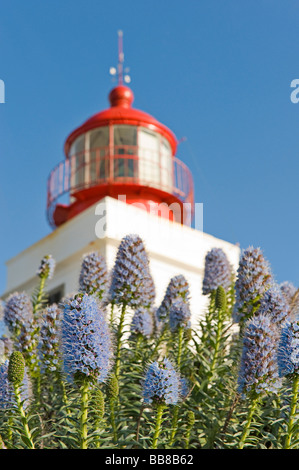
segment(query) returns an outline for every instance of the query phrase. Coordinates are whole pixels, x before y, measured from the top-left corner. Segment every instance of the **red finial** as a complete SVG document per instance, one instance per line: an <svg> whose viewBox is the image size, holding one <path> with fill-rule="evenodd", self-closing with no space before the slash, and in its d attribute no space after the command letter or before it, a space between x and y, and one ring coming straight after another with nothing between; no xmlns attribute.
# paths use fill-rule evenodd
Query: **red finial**
<svg viewBox="0 0 299 470"><path fill-rule="evenodd" d="M118 86L112 89L109 95L109 99L111 106L120 106L128 108L132 105L134 99L134 95L131 89L127 87L122 85L118 85Z"/></svg>

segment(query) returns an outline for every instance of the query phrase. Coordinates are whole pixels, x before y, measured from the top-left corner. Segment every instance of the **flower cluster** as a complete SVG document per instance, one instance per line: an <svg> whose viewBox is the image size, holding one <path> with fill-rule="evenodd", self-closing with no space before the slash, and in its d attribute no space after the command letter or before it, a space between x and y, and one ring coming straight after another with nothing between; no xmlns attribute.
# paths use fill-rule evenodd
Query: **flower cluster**
<svg viewBox="0 0 299 470"><path fill-rule="evenodd" d="M8 381L14 385L19 385L23 382L25 373L25 361L23 356L21 352L17 351L13 351L13 352L10 357L9 361L8 370Z"/></svg>
<svg viewBox="0 0 299 470"><path fill-rule="evenodd" d="M9 383L8 378L8 365L9 363L8 358L4 363L0 364L0 409L7 409L12 407L14 398L12 385Z"/></svg>
<svg viewBox="0 0 299 470"><path fill-rule="evenodd" d="M148 308L143 307L139 307L135 312L133 316L130 329L132 334L140 334L145 337L149 337L152 335L153 331L153 316Z"/></svg>
<svg viewBox="0 0 299 470"><path fill-rule="evenodd" d="M31 300L28 294L24 292L20 293L17 292L10 295L7 300L4 309L4 320L8 328L11 333L15 334L25 322L33 317L33 309Z"/></svg>
<svg viewBox="0 0 299 470"><path fill-rule="evenodd" d="M277 357L279 374L281 377L286 376L293 373L298 374L299 370L299 321L286 321L282 328L280 338Z"/></svg>
<svg viewBox="0 0 299 470"><path fill-rule="evenodd" d="M27 365L31 373L35 375L39 373L38 348L39 330L39 326L34 318L27 318L23 323L20 329L20 333L17 337L16 346L15 344L16 349L22 353L25 359Z"/></svg>
<svg viewBox="0 0 299 470"><path fill-rule="evenodd" d="M272 276L269 264L265 259L262 251L258 248L250 247L243 251L239 262L239 266L237 272L237 278L235 284L235 302L233 315L236 322L243 322L253 314L258 309L260 298L264 293L273 283Z"/></svg>
<svg viewBox="0 0 299 470"><path fill-rule="evenodd" d="M217 287L221 286L227 291L231 284L232 280L232 269L227 257L223 250L220 248L213 248L206 254L205 261L205 266L203 282L203 286L202 290L204 295L208 295L217 289Z"/></svg>
<svg viewBox="0 0 299 470"><path fill-rule="evenodd" d="M89 294L95 293L102 299L106 290L109 277L105 258L96 251L84 255L81 265L81 268L79 278L79 287L80 291Z"/></svg>
<svg viewBox="0 0 299 470"><path fill-rule="evenodd" d="M38 348L41 367L41 371L47 373L59 370L60 362L60 345L61 341L60 334L60 326L62 313L60 309L56 304L53 304L44 310L42 320L40 331L40 336Z"/></svg>
<svg viewBox="0 0 299 470"><path fill-rule="evenodd" d="M287 302L288 302L290 306L295 295L297 290L293 283L292 283L289 281L283 281L279 286L279 287Z"/></svg>
<svg viewBox="0 0 299 470"><path fill-rule="evenodd" d="M289 318L290 313L290 309L289 305L286 301L280 289L276 286L272 286L263 294L260 300L260 304L258 312L267 315L269 315L273 323L277 324L279 327L283 322Z"/></svg>
<svg viewBox="0 0 299 470"><path fill-rule="evenodd" d="M171 306L173 302L179 298L183 299L184 302L188 303L190 296L189 286L188 282L184 276L180 274L175 276L171 278L166 290L166 292L162 301L156 312L156 314L158 321L163 323L169 316Z"/></svg>
<svg viewBox="0 0 299 470"><path fill-rule="evenodd" d="M226 293L223 287L222 286L218 286L215 297L215 305L216 309L221 310L226 310L227 304L227 300Z"/></svg>
<svg viewBox="0 0 299 470"><path fill-rule="evenodd" d="M190 392L190 386L189 382L185 377L181 377L180 380L180 396L182 400L185 400L188 395Z"/></svg>
<svg viewBox="0 0 299 470"><path fill-rule="evenodd" d="M190 327L190 323L191 313L189 303L185 302L180 296L172 304L170 308L169 317L169 324L170 328L173 333L177 331L181 327L185 328Z"/></svg>
<svg viewBox="0 0 299 470"><path fill-rule="evenodd" d="M149 308L153 308L153 304L155 299L156 291L154 281L149 269L145 270L144 284L143 295L142 306Z"/></svg>
<svg viewBox="0 0 299 470"><path fill-rule="evenodd" d="M273 322L269 315L259 314L248 320L245 325L243 340L243 346L240 371L238 382L239 388L239 392L244 395L254 396L269 392L277 393L282 384L278 374L277 353L277 349L279 338L279 328Z"/></svg>
<svg viewBox="0 0 299 470"><path fill-rule="evenodd" d="M104 316L95 297L87 294L79 294L64 305L62 324L62 347L64 372L71 381L75 380L83 376L87 377L92 382L105 382L112 366L112 344L109 329Z"/></svg>
<svg viewBox="0 0 299 470"><path fill-rule="evenodd" d="M10 360L6 360L4 363L0 364L0 410L4 410L12 408L15 404L15 399L12 381L13 377L12 364ZM26 368L23 369L20 391L21 391L21 397L24 404L27 407L31 393L29 379Z"/></svg>
<svg viewBox="0 0 299 470"><path fill-rule="evenodd" d="M138 235L128 235L123 238L119 246L112 274L109 296L111 302L117 304L125 304L135 308L148 304L148 298L152 291L153 286L150 282L149 263L149 259L142 240Z"/></svg>
<svg viewBox="0 0 299 470"><path fill-rule="evenodd" d="M13 348L13 343L12 339L8 336L3 335L0 339L0 362L4 362L3 358L4 359L8 358L12 352Z"/></svg>
<svg viewBox="0 0 299 470"><path fill-rule="evenodd" d="M52 256L53 255L47 255L42 258L42 259L39 267L37 271L37 275L42 279L51 279L53 276L55 268L56 263Z"/></svg>
<svg viewBox="0 0 299 470"><path fill-rule="evenodd" d="M298 318L299 318L299 289L296 288L291 282L287 281L284 282L279 285L281 286L279 286L284 297L290 308L290 315L294 320Z"/></svg>
<svg viewBox="0 0 299 470"><path fill-rule="evenodd" d="M156 361L150 364L146 373L143 388L143 393L144 403L149 404L177 404L180 398L180 376L171 363L166 357L160 362Z"/></svg>

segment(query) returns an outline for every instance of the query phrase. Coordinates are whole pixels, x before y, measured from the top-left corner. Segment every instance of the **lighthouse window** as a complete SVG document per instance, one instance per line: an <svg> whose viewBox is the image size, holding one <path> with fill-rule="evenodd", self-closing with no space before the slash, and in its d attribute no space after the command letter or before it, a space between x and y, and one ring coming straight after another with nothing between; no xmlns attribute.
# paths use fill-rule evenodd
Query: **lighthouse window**
<svg viewBox="0 0 299 470"><path fill-rule="evenodd" d="M172 186L172 154L170 145L168 141L163 137L161 143L161 184L167 189Z"/></svg>
<svg viewBox="0 0 299 470"><path fill-rule="evenodd" d="M76 139L71 148L70 154L71 162L71 173L75 187L79 187L84 184L85 164L85 135L82 135Z"/></svg>
<svg viewBox="0 0 299 470"><path fill-rule="evenodd" d="M101 127L90 132L89 144L90 152L90 181L95 182L99 179L105 178L109 173L109 133L109 127Z"/></svg>
<svg viewBox="0 0 299 470"><path fill-rule="evenodd" d="M107 146L109 145L109 127L101 127L101 128L93 130L90 134L90 150L94 149Z"/></svg>
<svg viewBox="0 0 299 470"><path fill-rule="evenodd" d="M136 174L136 170L137 158L131 158L128 156L136 156L137 152L137 127L133 126L123 125L115 125L114 128L114 153L115 157L114 162L114 177L132 177ZM122 156L123 157L117 157L115 156Z"/></svg>
<svg viewBox="0 0 299 470"><path fill-rule="evenodd" d="M140 127L138 135L139 161L139 177L140 181L144 183L159 184L160 182L159 152L159 135L145 128Z"/></svg>

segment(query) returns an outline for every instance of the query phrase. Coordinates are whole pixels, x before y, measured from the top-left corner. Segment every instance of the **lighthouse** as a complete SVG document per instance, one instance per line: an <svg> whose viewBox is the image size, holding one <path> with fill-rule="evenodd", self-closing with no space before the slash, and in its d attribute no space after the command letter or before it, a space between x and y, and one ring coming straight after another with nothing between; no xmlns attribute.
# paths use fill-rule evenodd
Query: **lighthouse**
<svg viewBox="0 0 299 470"><path fill-rule="evenodd" d="M37 282L36 269L44 255L51 254L56 260L55 276L47 283L49 302L57 302L63 297L78 290L78 280L83 255L92 251L99 251L106 259L108 267L112 268L120 241L126 234L138 234L144 241L150 260L151 272L155 283L157 304L161 301L170 279L177 274L183 274L189 282L191 295L191 310L194 319L199 317L206 300L202 294L205 254L214 247L222 248L234 269L239 263L239 246L203 232L194 222L196 205L194 199L194 184L191 171L177 154L178 141L175 135L167 126L145 111L135 108L135 99L133 91L127 84L123 66L122 32L119 36L118 64L116 74L118 82L108 95L108 106L87 119L67 136L63 147L64 157L48 175L46 213L52 231L45 237L7 261L7 284L3 298L16 291L32 291Z"/></svg>
<svg viewBox="0 0 299 470"><path fill-rule="evenodd" d="M122 31L119 35L118 71L118 83L109 94L110 107L97 113L88 119L67 137L64 147L65 159L57 165L51 173L48 181L47 214L51 226L56 227L71 219L104 197L108 196L117 199L121 196L125 196L126 202L144 207L149 211L157 207L160 216L183 223L190 223L194 205L193 179L190 170L176 155L177 149L177 138L170 129L149 114L133 107L134 97L133 91L129 87L124 85L125 78L123 68ZM67 194L69 200L66 204L60 202Z"/></svg>

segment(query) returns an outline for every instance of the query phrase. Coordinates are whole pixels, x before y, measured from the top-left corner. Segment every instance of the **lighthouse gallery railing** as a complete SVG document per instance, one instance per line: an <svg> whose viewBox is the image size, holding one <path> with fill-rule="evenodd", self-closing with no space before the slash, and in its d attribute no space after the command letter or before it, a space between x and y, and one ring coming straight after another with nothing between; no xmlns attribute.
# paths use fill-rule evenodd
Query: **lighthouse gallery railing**
<svg viewBox="0 0 299 470"><path fill-rule="evenodd" d="M157 189L175 195L179 200L193 205L194 199L193 179L190 170L182 161L175 157L168 158L151 149L143 149L138 146L114 146L113 153L109 147L101 147L77 153L59 163L51 172L48 179L47 202L47 212L49 223L53 223L52 216L55 208L62 198L67 196L74 197L79 191L103 184L123 184L144 186Z"/></svg>

